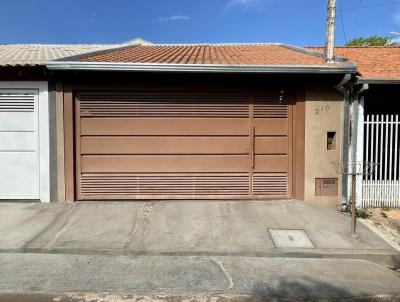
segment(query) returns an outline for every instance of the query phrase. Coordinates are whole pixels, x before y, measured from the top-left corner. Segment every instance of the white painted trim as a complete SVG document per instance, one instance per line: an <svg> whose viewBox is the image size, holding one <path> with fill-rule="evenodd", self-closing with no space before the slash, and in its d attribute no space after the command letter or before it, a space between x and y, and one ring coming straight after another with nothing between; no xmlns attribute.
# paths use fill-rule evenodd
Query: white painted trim
<svg viewBox="0 0 400 302"><path fill-rule="evenodd" d="M359 162L363 162L364 152L364 96L360 96L359 101L357 104L358 105L357 116L357 133L356 154L356 158L355 160ZM363 181L362 176L358 176L356 182L356 203L357 207L361 207L362 205L362 185Z"/></svg>
<svg viewBox="0 0 400 302"><path fill-rule="evenodd" d="M0 81L0 88L3 89L28 90L38 90L38 124L39 132L38 130L39 141L38 145L39 149L39 198L41 202L50 202L50 154L49 149L50 145L49 124L49 103L48 82L44 81ZM29 199L29 196L19 196L23 199ZM14 198L18 198L17 196L13 196Z"/></svg>

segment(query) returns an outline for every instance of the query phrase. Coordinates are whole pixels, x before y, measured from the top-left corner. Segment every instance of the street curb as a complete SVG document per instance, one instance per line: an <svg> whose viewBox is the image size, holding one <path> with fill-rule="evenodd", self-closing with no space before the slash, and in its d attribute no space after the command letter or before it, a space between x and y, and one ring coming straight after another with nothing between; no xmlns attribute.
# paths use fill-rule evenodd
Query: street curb
<svg viewBox="0 0 400 302"><path fill-rule="evenodd" d="M16 249L0 249L0 253L22 253L45 254L88 255L119 256L205 256L209 257L216 256L228 256L270 258L304 258L327 259L338 259L365 260L370 261L379 265L394 269L400 268L400 253L394 250L358 250L336 249L292 249L290 250L276 249L264 252L241 252L219 251L135 251L116 249L91 249L69 248L20 248Z"/></svg>
<svg viewBox="0 0 400 302"><path fill-rule="evenodd" d="M12 302L16 301L23 302L51 302L55 301L62 302L102 301L115 301L134 302L138 301L157 302L185 302L183 301L200 302L208 301L217 302L255 302L274 301L291 302L322 301L365 302L393 302L400 301L400 295L396 294L385 294L370 296L362 296L334 299L330 298L302 297L283 297L265 296L249 295L238 293L224 293L220 294L206 293L198 293L174 294L162 292L158 293L114 293L106 292L102 293L84 292L68 292L62 293L32 292L28 293L24 292L18 293L0 292L0 301L5 302Z"/></svg>

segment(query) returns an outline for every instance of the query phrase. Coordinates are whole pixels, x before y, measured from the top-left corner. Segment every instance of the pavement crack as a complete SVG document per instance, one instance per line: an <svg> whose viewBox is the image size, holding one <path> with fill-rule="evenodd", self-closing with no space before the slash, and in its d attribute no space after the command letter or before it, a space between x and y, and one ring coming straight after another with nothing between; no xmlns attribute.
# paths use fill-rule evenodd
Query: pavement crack
<svg viewBox="0 0 400 302"><path fill-rule="evenodd" d="M124 251L128 250L131 245L134 241L134 238L136 234L139 229L140 224L142 223L151 215L153 204L149 203L144 203L146 204L142 204L136 213L132 229L129 235L129 239L126 243L124 247Z"/></svg>
<svg viewBox="0 0 400 302"><path fill-rule="evenodd" d="M214 251L213 236L212 219L212 204L211 202L207 203L209 204L209 220L210 236L210 240L211 250Z"/></svg>
<svg viewBox="0 0 400 302"><path fill-rule="evenodd" d="M53 244L54 244L59 237L64 230L65 232L64 223L68 222L71 218L73 212L74 212L76 205L72 205L74 206L64 207L63 210L59 214L55 215L54 219L44 228L30 239L30 240L26 242L22 248L23 251L27 253L31 245L40 240L45 234L49 234L55 232L58 238L52 237L49 242L44 242L43 247L49 248Z"/></svg>
<svg viewBox="0 0 400 302"><path fill-rule="evenodd" d="M218 260L212 257L210 257L210 260L216 264L220 269L223 273L228 281L229 281L229 286L224 290L229 290L233 288L234 284L233 280L231 276L225 268L220 260Z"/></svg>

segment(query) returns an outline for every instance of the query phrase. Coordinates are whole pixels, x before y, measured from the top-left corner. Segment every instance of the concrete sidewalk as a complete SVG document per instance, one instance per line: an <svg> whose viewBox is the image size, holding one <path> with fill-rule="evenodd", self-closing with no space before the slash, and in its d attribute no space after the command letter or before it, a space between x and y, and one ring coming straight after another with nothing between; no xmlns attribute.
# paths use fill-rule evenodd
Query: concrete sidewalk
<svg viewBox="0 0 400 302"><path fill-rule="evenodd" d="M100 255L175 255L198 256L243 256L296 257L366 259L391 267L398 267L400 262L400 254L360 223L358 225L359 239L354 239L350 233L350 219L332 209L319 208L301 202L291 201L235 201L231 202L211 201L180 201L178 202L114 202L110 203L98 202L69 204L63 203L44 204L12 203L0 203L0 252L16 252ZM287 229L304 230L314 247L277 247L270 235L270 229Z"/></svg>
<svg viewBox="0 0 400 302"><path fill-rule="evenodd" d="M399 274L381 265L398 267L400 254L361 224L358 228L359 240L351 237L349 218L331 209L317 208L304 203L292 201L266 201L206 202L184 201L177 202L104 203L100 202L67 204L0 203L0 301L177 301L297 301L325 301L335 299L354 301L395 301L400 298L400 281ZM271 231L279 229L295 229L293 237L286 244L304 244L308 247L277 247L281 238ZM297 233L305 234L305 238L296 239Z"/></svg>

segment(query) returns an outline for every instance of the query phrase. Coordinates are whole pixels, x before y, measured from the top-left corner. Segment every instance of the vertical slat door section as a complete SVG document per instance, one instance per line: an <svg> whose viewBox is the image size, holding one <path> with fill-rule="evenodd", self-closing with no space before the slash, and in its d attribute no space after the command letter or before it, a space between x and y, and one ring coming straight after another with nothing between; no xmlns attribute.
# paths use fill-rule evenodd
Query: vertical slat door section
<svg viewBox="0 0 400 302"><path fill-rule="evenodd" d="M215 199L288 198L289 163L288 107L286 103L279 102L279 96L264 97L253 101L251 97L235 96L204 96L161 93L157 95L148 93L126 92L100 93L96 92L81 92L76 94L76 184L78 200L180 199Z"/></svg>
<svg viewBox="0 0 400 302"><path fill-rule="evenodd" d="M255 147L254 154L255 159L253 169L253 195L268 198L280 198L289 197L289 107L283 95L279 96L254 98L253 105L253 118Z"/></svg>

